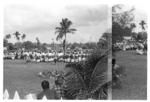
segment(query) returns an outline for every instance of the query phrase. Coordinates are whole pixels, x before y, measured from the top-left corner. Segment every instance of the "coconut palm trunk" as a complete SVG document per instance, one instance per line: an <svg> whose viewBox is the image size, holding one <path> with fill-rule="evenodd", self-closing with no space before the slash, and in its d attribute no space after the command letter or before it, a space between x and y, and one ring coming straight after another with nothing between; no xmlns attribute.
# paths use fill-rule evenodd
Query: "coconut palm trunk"
<svg viewBox="0 0 150 102"><path fill-rule="evenodd" d="M64 46L64 57L66 54L66 33L65 35Z"/></svg>

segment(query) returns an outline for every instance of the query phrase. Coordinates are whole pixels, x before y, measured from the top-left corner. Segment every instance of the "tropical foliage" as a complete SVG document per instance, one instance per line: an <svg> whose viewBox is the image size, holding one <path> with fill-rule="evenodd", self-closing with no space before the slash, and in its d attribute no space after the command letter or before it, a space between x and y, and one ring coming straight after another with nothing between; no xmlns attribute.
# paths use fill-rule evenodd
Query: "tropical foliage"
<svg viewBox="0 0 150 102"><path fill-rule="evenodd" d="M106 32L104 33L103 34L101 38L100 37L98 44L97 42L97 46L101 49L108 49L108 48L110 44L109 45L111 37L111 33Z"/></svg>
<svg viewBox="0 0 150 102"><path fill-rule="evenodd" d="M26 34L24 34L21 36L21 37L23 41L26 37Z"/></svg>
<svg viewBox="0 0 150 102"><path fill-rule="evenodd" d="M115 42L121 41L123 40L123 36L131 36L132 32L132 31L135 27L135 24L131 22L134 20L134 16L133 14L134 8L131 9L127 11L122 11L122 7L124 6L120 5L116 5L112 7L112 44L117 43Z"/></svg>
<svg viewBox="0 0 150 102"><path fill-rule="evenodd" d="M9 35L8 33L5 37L5 39L10 39L11 37L10 33Z"/></svg>
<svg viewBox="0 0 150 102"><path fill-rule="evenodd" d="M19 40L20 42L20 36L21 34L17 31L13 34L18 42Z"/></svg>
<svg viewBox="0 0 150 102"><path fill-rule="evenodd" d="M97 52L93 52L85 62L75 63L67 64L66 66L65 73L65 77L64 92L65 98L70 99L86 99L90 98L95 99L107 99L107 85L110 80L107 79L107 57L108 59L107 54L108 54L107 52L103 53L99 51L95 51Z"/></svg>
<svg viewBox="0 0 150 102"><path fill-rule="evenodd" d="M58 34L56 38L56 40L59 40L63 38L64 36L63 45L64 53L65 55L66 45L66 41L67 33L73 33L77 30L73 28L71 28L72 22L67 18L64 19L62 19L62 21L60 23L60 27L56 27L55 30L56 28L56 32L54 33Z"/></svg>
<svg viewBox="0 0 150 102"><path fill-rule="evenodd" d="M144 20L143 20L139 23L141 26L142 30L145 30L145 26L146 24Z"/></svg>

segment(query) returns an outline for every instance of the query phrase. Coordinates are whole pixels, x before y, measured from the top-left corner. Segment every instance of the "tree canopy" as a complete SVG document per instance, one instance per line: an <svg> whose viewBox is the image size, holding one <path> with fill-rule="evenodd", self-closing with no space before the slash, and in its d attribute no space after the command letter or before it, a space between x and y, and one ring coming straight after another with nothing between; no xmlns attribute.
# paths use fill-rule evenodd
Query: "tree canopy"
<svg viewBox="0 0 150 102"><path fill-rule="evenodd" d="M134 9L134 8L129 9L131 10L126 11L122 11L122 7L124 6L121 5L116 5L112 7L112 44L116 43L117 41L121 41L123 40L123 36L131 36L132 32L132 31L135 27L136 25L133 23L134 17L133 13Z"/></svg>

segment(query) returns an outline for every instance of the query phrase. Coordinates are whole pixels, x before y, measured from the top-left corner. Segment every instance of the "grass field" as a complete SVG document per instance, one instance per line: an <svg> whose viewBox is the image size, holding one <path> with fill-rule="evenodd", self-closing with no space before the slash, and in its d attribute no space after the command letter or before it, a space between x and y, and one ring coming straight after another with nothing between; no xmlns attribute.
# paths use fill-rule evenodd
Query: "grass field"
<svg viewBox="0 0 150 102"><path fill-rule="evenodd" d="M147 59L146 55L137 55L135 52L131 51L126 51L124 52L118 52L116 55L117 64L118 64L124 67L125 69L125 74L126 72L127 76L123 77L122 82L122 88L120 89L116 89L112 90L112 98L115 99L142 99L140 100L148 98L147 97Z"/></svg>
<svg viewBox="0 0 150 102"><path fill-rule="evenodd" d="M25 61L21 60L4 60L4 89L8 89L8 90L10 94L10 98L14 97L13 96L15 91L17 90L21 96L22 99L26 94L31 93L37 93L42 90L40 85L43 79L37 76L38 72L46 70L51 70L49 71L58 70L63 70L64 68L64 64L59 63L55 65L51 63L25 63ZM135 55L137 54L135 52L127 51L124 52L118 52L116 56L117 60L117 64L118 64L124 67L126 72L127 76L123 77L122 82L122 88L120 89L116 89L112 90L112 98L115 99L146 99L147 94L146 89L147 91L147 60L146 55Z"/></svg>
<svg viewBox="0 0 150 102"><path fill-rule="evenodd" d="M59 63L55 65L52 63L25 63L25 61L21 60L4 60L4 89L8 89L10 96L11 100L13 96L15 91L17 90L21 98L23 98L26 94L33 93L37 93L42 90L40 85L41 85L42 78L38 77L38 72L46 70L51 70L49 71L58 70L63 70L65 64Z"/></svg>

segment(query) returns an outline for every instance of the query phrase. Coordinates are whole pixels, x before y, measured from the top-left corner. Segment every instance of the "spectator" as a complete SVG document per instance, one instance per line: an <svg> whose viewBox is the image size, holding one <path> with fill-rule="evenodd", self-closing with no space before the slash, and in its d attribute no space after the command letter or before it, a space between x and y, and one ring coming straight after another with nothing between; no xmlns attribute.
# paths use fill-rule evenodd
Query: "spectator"
<svg viewBox="0 0 150 102"><path fill-rule="evenodd" d="M55 90L55 89L52 88L51 90L49 87L49 82L45 80L43 82L42 80L41 86L43 90L44 91L40 92L37 96L37 99L42 99L44 95L45 96L46 96L47 99L59 99L57 94Z"/></svg>

